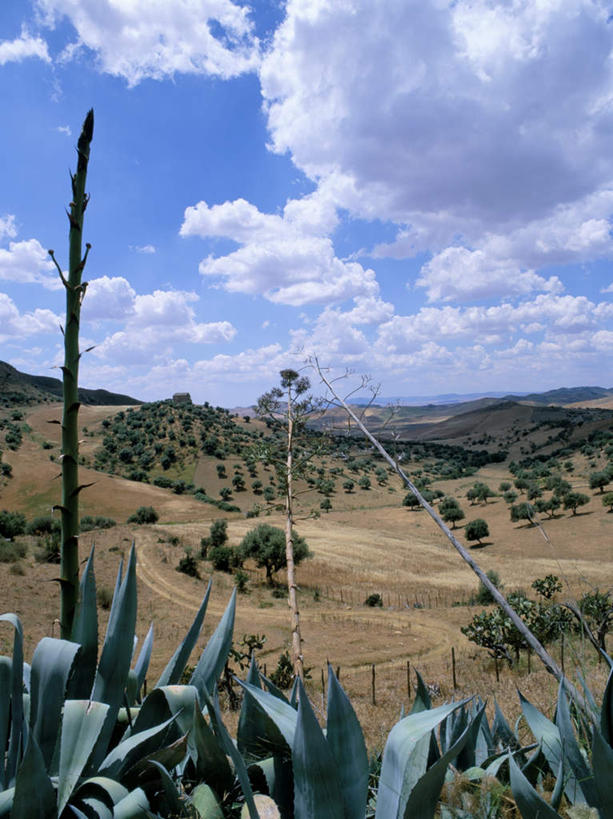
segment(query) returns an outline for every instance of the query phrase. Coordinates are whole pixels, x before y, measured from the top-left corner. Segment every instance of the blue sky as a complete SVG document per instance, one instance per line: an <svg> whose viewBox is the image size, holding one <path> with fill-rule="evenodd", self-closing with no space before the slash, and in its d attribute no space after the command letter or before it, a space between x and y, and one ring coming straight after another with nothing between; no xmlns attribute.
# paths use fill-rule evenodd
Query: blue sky
<svg viewBox="0 0 613 819"><path fill-rule="evenodd" d="M372 374L384 395L525 391L583 384L612 386L613 326L613 26L609 4L584 0L307 0L235 2L231 0L10 0L0 9L0 94L4 104L0 140L0 358L29 373L60 374L63 291L45 251L50 247L64 266L67 258L68 169L76 166L74 147L85 112L93 106L96 118L88 184L91 195L83 237L93 245L84 277L90 282L82 312L82 347L96 345L82 360L81 383L156 400L187 389L195 400L230 406L248 405L276 382L278 371L315 355L330 368Z"/></svg>

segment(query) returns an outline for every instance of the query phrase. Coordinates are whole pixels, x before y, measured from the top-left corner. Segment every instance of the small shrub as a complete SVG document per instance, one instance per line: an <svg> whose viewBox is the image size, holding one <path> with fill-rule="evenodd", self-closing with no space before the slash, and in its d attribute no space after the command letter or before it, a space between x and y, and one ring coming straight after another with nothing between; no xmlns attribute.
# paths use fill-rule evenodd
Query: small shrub
<svg viewBox="0 0 613 819"><path fill-rule="evenodd" d="M24 544L8 541L0 540L0 563L16 563L18 560L26 555L27 550Z"/></svg>
<svg viewBox="0 0 613 819"><path fill-rule="evenodd" d="M107 529L116 526L116 521L110 518L103 516L90 516L88 515L81 518L80 527L81 532L90 531L94 529Z"/></svg>
<svg viewBox="0 0 613 819"><path fill-rule="evenodd" d="M10 575L20 576L24 576L26 572L25 573L25 568L23 564L19 561L11 564L9 571Z"/></svg>
<svg viewBox="0 0 613 819"><path fill-rule="evenodd" d="M470 602L482 606L489 605L495 602L493 596L488 588L483 583L479 583L479 589ZM489 579L497 589L502 589L502 585L498 573L493 570L489 570L485 573Z"/></svg>
<svg viewBox="0 0 613 819"><path fill-rule="evenodd" d="M364 605L371 607L383 607L383 600L381 594L377 593L373 593L368 596L364 602Z"/></svg>
<svg viewBox="0 0 613 819"><path fill-rule="evenodd" d="M286 651L280 655L276 669L274 669L270 675L270 679L279 689L288 689L292 684L294 675L292 662L288 652Z"/></svg>
<svg viewBox="0 0 613 819"><path fill-rule="evenodd" d="M98 588L96 595L98 604L101 608L105 610L109 610L111 606L113 597L113 591L107 586L102 586Z"/></svg>
<svg viewBox="0 0 613 819"><path fill-rule="evenodd" d="M159 520L159 516L152 506L140 506L127 520L128 523L135 523L139 525L148 524L154 524Z"/></svg>
<svg viewBox="0 0 613 819"><path fill-rule="evenodd" d="M176 570L191 577L200 579L200 574L198 570L197 560L192 554L190 548L186 548L184 556L180 560L176 568Z"/></svg>
<svg viewBox="0 0 613 819"><path fill-rule="evenodd" d="M61 531L61 522L59 518L54 518L48 515L34 517L26 526L26 534L31 535L36 535L40 536L48 534L59 534Z"/></svg>
<svg viewBox="0 0 613 819"><path fill-rule="evenodd" d="M26 519L23 514L16 512L10 512L6 510L0 511L0 536L10 540L17 536L25 533L26 525Z"/></svg>
<svg viewBox="0 0 613 819"><path fill-rule="evenodd" d="M208 558L211 562L216 571L231 572L233 554L233 550L225 545L216 546L210 547L208 551Z"/></svg>
<svg viewBox="0 0 613 819"><path fill-rule="evenodd" d="M44 535L40 545L40 549L35 558L40 562L44 562L56 564L60 564L60 535L55 533Z"/></svg>
<svg viewBox="0 0 613 819"><path fill-rule="evenodd" d="M277 585L272 588L271 594L273 598L278 599L285 599L288 595L288 591L286 587L281 585Z"/></svg>
<svg viewBox="0 0 613 819"><path fill-rule="evenodd" d="M239 568L235 571L234 576L234 580L236 588L239 593L247 593L247 584L249 579L249 575L243 570Z"/></svg>

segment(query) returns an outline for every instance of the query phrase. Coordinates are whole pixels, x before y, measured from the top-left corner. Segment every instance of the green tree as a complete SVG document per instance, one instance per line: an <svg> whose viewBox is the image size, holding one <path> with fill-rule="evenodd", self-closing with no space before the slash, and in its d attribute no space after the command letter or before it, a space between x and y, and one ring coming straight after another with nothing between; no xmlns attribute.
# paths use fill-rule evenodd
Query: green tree
<svg viewBox="0 0 613 819"><path fill-rule="evenodd" d="M421 508L420 502L416 496L413 492L408 492L403 499L402 504L404 506L414 510Z"/></svg>
<svg viewBox="0 0 613 819"><path fill-rule="evenodd" d="M345 480L343 483L343 488L347 494L352 492L355 486L355 485L354 481L350 480Z"/></svg>
<svg viewBox="0 0 613 819"><path fill-rule="evenodd" d="M577 513L577 509L582 506L587 504L590 499L587 495L577 492L569 492L564 496L563 505L565 510L571 510L574 517Z"/></svg>
<svg viewBox="0 0 613 819"><path fill-rule="evenodd" d="M452 497L448 496L442 499L439 505L439 511L443 520L447 523L451 522L454 530L456 527L456 523L465 518L465 515L456 499Z"/></svg>
<svg viewBox="0 0 613 819"><path fill-rule="evenodd" d="M483 538L489 536L489 528L487 522L480 518L474 520L467 523L464 528L466 540L472 541L476 540L480 545Z"/></svg>
<svg viewBox="0 0 613 819"><path fill-rule="evenodd" d="M371 486L371 482L369 477L365 475L358 480L358 484L362 490L370 490Z"/></svg>
<svg viewBox="0 0 613 819"><path fill-rule="evenodd" d="M154 524L159 520L159 516L152 506L140 506L133 514L128 517L127 522L130 523L135 523L139 525L148 524Z"/></svg>
<svg viewBox="0 0 613 819"><path fill-rule="evenodd" d="M510 518L512 522L519 522L526 520L533 524L534 522L534 517L535 509L529 502L523 502L518 504L514 504L510 506Z"/></svg>
<svg viewBox="0 0 613 819"><path fill-rule="evenodd" d="M332 505L331 501L329 497L325 497L320 503L320 509L326 512L328 512L332 509Z"/></svg>
<svg viewBox="0 0 613 819"><path fill-rule="evenodd" d="M605 471L598 471L590 474L589 479L589 485L591 489L599 489L602 494L605 486L610 483L611 479L610 475Z"/></svg>
<svg viewBox="0 0 613 819"><path fill-rule="evenodd" d="M602 503L604 507L609 507L609 512L613 512L613 492L608 492L603 494L602 499Z"/></svg>
<svg viewBox="0 0 613 819"><path fill-rule="evenodd" d="M21 513L2 510L0 513L0 536L10 540L17 536L25 533L26 527L26 521L25 516Z"/></svg>
<svg viewBox="0 0 613 819"><path fill-rule="evenodd" d="M261 524L246 534L240 544L239 551L243 559L251 558L255 560L257 566L265 568L267 581L272 586L273 576L277 571L287 566L287 559L285 534L282 529L266 524ZM296 566L311 554L305 540L292 531L293 559Z"/></svg>

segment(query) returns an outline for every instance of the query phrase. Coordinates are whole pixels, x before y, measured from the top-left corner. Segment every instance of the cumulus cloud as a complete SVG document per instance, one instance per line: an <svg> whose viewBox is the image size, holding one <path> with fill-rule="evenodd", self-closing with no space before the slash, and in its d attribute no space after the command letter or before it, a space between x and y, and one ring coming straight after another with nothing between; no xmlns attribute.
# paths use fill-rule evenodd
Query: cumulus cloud
<svg viewBox="0 0 613 819"><path fill-rule="evenodd" d="M22 283L30 283L41 284L45 289L56 290L62 286L54 266L49 258L48 253L35 238L18 242L10 242L8 249L0 247L0 280ZM5 235L15 235L14 218L9 216L4 224Z"/></svg>
<svg viewBox="0 0 613 819"><path fill-rule="evenodd" d="M26 29L23 27L20 37L10 40L6 40L0 41L0 66L10 62L20 62L26 58L35 57L49 63L50 61L47 44L42 38L30 36Z"/></svg>
<svg viewBox="0 0 613 819"><path fill-rule="evenodd" d="M144 254L155 254L157 250L155 246L151 244L147 244L143 246L131 246L131 250L132 249L139 253Z"/></svg>
<svg viewBox="0 0 613 819"><path fill-rule="evenodd" d="M57 130L58 133L61 133L67 136L71 136L72 135L72 131L70 127L71 126L66 125L64 126L57 126L56 130Z"/></svg>
<svg viewBox="0 0 613 819"><path fill-rule="evenodd" d="M8 214L3 217L0 217L0 241L6 238L16 238L17 232L15 221L15 216L11 214Z"/></svg>
<svg viewBox="0 0 613 819"><path fill-rule="evenodd" d="M34 310L21 313L11 298L6 294L0 292L0 341L5 342L12 339L19 339L45 333L57 333L60 325L60 318L50 310L38 308Z"/></svg>
<svg viewBox="0 0 613 819"><path fill-rule="evenodd" d="M248 8L230 0L175 0L171 3L141 0L36 0L39 14L47 26L53 26L64 17L68 18L77 31L77 40L65 49L62 59L71 60L84 47L95 52L100 70L111 75L123 77L132 87L147 78L160 80L178 74L200 74L229 78L255 69L259 58L258 43L254 36Z"/></svg>
<svg viewBox="0 0 613 819"><path fill-rule="evenodd" d="M471 251L464 247L448 247L423 266L415 285L427 289L428 301L465 301L471 299L488 299L505 297L513 295L527 295L535 291L559 292L564 289L557 275L546 279L532 271L522 271L512 259L500 260L490 257L482 250Z"/></svg>
<svg viewBox="0 0 613 819"><path fill-rule="evenodd" d="M237 330L229 321L202 322L197 321L193 304L199 301L197 294L187 291L169 291L157 290L149 294L137 294L124 277L105 277L91 280L83 306L83 318L95 325L104 320L124 323L123 328L112 333L96 346L94 353L100 359L113 359L123 362L144 363L153 357L172 354L173 346L178 343L199 344L227 343L233 339Z"/></svg>
<svg viewBox="0 0 613 819"><path fill-rule="evenodd" d="M515 236L542 256L571 256L611 250L607 218L596 200L601 195L610 201L613 188L613 158L609 149L611 129L610 104L612 87L611 32L606 6L592 0L554 0L545 4L524 3L502 4L490 0L450 3L355 0L335 4L289 0L286 15L263 62L260 74L273 150L289 153L296 165L335 196L336 202L360 217L386 218L403 226L404 256L426 249L442 250L461 237L475 249L488 233L502 237L531 223L551 219L551 230L539 251L537 236ZM570 234L564 212L582 210L582 223ZM513 252L503 258L520 259L520 267L535 267Z"/></svg>
<svg viewBox="0 0 613 819"><path fill-rule="evenodd" d="M379 289L374 271L365 268L357 262L340 260L336 255L332 241L325 233L332 231L338 222L335 208L325 196L319 192L299 200L289 200L282 215L261 213L258 208L243 199L212 206L203 201L186 209L180 232L181 236L220 237L228 238L241 245L237 250L220 257L207 256L198 267L202 275L220 278L226 291L263 295L270 301L294 306L343 300L357 296L376 298Z"/></svg>

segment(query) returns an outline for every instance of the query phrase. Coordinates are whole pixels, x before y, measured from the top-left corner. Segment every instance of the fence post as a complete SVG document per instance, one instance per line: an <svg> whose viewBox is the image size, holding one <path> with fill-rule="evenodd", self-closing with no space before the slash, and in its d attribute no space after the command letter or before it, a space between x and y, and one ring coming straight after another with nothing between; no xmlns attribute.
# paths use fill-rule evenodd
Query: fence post
<svg viewBox="0 0 613 819"><path fill-rule="evenodd" d="M407 660L406 665L407 688L407 693L409 702L410 702L411 696L410 672L410 660Z"/></svg>
<svg viewBox="0 0 613 819"><path fill-rule="evenodd" d="M451 651L452 667L452 676L454 692L457 688L456 669L455 649L452 645Z"/></svg>
<svg viewBox="0 0 613 819"><path fill-rule="evenodd" d="M376 676L375 665L373 662L371 669L371 677L372 699L372 705L375 706L376 704Z"/></svg>

